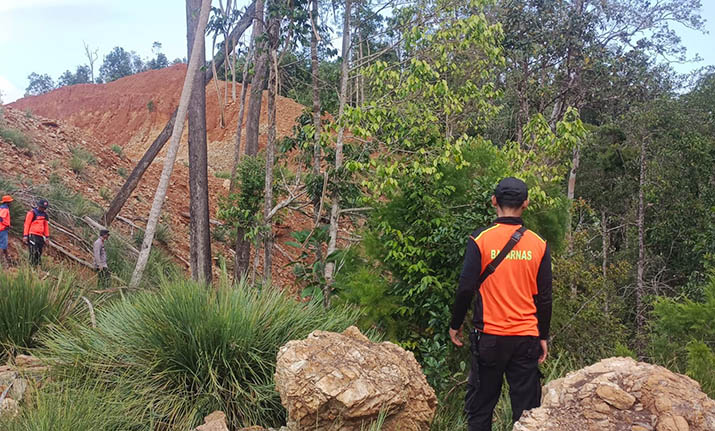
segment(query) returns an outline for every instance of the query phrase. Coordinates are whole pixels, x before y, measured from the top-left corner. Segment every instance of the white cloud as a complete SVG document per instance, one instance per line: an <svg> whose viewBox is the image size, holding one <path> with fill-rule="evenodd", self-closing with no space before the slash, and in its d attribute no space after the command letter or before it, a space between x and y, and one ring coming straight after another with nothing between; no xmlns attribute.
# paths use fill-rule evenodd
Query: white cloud
<svg viewBox="0 0 715 431"><path fill-rule="evenodd" d="M2 102L6 104L14 101L22 97L23 97L23 92L12 84L10 81L2 76L0 76L0 91L2 94Z"/></svg>

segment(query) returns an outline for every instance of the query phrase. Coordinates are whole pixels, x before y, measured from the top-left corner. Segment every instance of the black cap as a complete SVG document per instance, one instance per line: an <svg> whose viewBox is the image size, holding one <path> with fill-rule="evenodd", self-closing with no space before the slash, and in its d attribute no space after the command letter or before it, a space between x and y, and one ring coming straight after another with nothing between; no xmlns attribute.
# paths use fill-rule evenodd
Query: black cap
<svg viewBox="0 0 715 431"><path fill-rule="evenodd" d="M103 229L99 231L100 236L110 235L109 234L109 230Z"/></svg>
<svg viewBox="0 0 715 431"><path fill-rule="evenodd" d="M37 201L37 206L40 208L47 208L49 205L48 201L45 199L41 199Z"/></svg>
<svg viewBox="0 0 715 431"><path fill-rule="evenodd" d="M495 188L494 195L499 203L503 202L520 204L528 198L528 189L526 184L522 180L512 177L508 177L501 180Z"/></svg>

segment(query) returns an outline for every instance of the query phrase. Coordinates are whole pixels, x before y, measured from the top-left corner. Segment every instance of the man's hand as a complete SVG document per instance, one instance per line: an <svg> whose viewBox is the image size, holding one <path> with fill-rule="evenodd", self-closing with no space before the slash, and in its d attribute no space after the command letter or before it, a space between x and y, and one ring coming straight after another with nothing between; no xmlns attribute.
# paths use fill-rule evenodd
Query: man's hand
<svg viewBox="0 0 715 431"><path fill-rule="evenodd" d="M459 329L454 329L450 328L449 331L450 338L453 343L454 344L458 347L462 347L463 346L463 342L461 341L462 335L462 328L461 325Z"/></svg>
<svg viewBox="0 0 715 431"><path fill-rule="evenodd" d="M22 240L24 244L28 244L28 237L23 237L23 240Z"/></svg>
<svg viewBox="0 0 715 431"><path fill-rule="evenodd" d="M542 350L542 353L538 360L538 364L542 364L546 359L548 354L548 345L547 340L542 339L540 342Z"/></svg>

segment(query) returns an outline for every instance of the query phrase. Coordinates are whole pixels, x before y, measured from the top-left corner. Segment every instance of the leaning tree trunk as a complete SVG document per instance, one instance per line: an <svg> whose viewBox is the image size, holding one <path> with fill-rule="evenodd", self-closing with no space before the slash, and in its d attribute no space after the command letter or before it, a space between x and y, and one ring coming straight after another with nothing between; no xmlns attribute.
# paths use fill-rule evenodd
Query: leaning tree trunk
<svg viewBox="0 0 715 431"><path fill-rule="evenodd" d="M637 222L638 234L638 252L637 273L636 290L635 294L636 298L636 347L639 358L643 359L645 356L645 341L646 313L644 300L645 292L644 276L646 255L645 246L645 194L646 172L646 157L647 143L644 138L641 143L640 153L640 168L639 187L638 210Z"/></svg>
<svg viewBox="0 0 715 431"><path fill-rule="evenodd" d="M102 218L104 225L108 227L117 216L148 168L171 136L171 133L174 127L174 122L179 108L176 109L159 135L153 142L139 161L119 191L110 204L106 212ZM234 29L231 33L230 40L235 43L250 25L253 19L256 4L255 1L250 4L245 13ZM213 65L221 66L225 60L222 56L216 55L212 61L212 67L207 67L204 76L204 85L211 81L213 75Z"/></svg>
<svg viewBox="0 0 715 431"><path fill-rule="evenodd" d="M246 148L245 155L254 157L258 152L258 141L263 82L266 76L267 68L267 56L265 39L264 16L264 0L256 0L256 5L252 41L254 48L254 76L251 83L250 94L246 116ZM234 278L237 279L247 273L249 266L251 242L245 238L246 231L240 228L236 240L235 251Z"/></svg>
<svg viewBox="0 0 715 431"><path fill-rule="evenodd" d="M347 100L347 91L349 75L350 41L350 26L351 0L346 0L345 4L342 49L341 84L340 90L338 118L339 126L337 134L334 174L334 179L337 179L338 173L342 167L343 151L344 128L342 125L342 121ZM326 256L329 257L337 248L337 239L340 209L340 194L337 190L338 188L334 186L331 198L332 204L330 216L329 239ZM327 262L325 268L325 284L323 290L323 302L325 307L330 307L330 296L334 280L335 262Z"/></svg>
<svg viewBox="0 0 715 431"><path fill-rule="evenodd" d="M190 259L192 279L205 283L210 283L212 279L212 261L210 235L207 147L206 112L206 88L202 74L195 74L188 111L188 126L190 206ZM195 33L198 16L195 12L201 8L201 0L187 0L186 5L188 57L192 57L193 41L197 37L204 41L204 33ZM201 66L205 64L205 43L200 43L198 55Z"/></svg>
<svg viewBox="0 0 715 431"><path fill-rule="evenodd" d="M200 57L204 41L204 37L195 37L186 76L184 82L178 109L169 147L167 152L158 186L154 197L137 263L130 282L130 287L136 288L140 282L149 257L154 236L168 188L170 178L179 148L179 144L188 110L191 95L196 76L201 76L198 72L203 63ZM203 35L208 21L211 0L203 0L202 2L196 30L194 34Z"/></svg>

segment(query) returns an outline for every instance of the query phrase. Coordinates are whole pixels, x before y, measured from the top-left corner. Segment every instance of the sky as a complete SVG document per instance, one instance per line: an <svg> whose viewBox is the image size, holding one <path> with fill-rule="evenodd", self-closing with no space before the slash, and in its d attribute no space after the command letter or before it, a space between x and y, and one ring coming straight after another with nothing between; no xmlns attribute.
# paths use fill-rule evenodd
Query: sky
<svg viewBox="0 0 715 431"><path fill-rule="evenodd" d="M99 58L95 63L95 76L103 58L113 47L120 46L129 51L135 51L145 59L153 56L151 48L154 41L158 41L169 60L186 57L185 0L0 0L0 90L3 102L8 103L22 97L28 84L27 76L32 72L49 74L55 81L67 69L74 71L77 66L88 63L84 50L84 42L99 52ZM691 57L697 53L703 58L702 62L673 65L678 72L685 73L707 65L715 65L715 0L703 0L702 16L707 20L708 35L681 27L675 27ZM207 41L207 57L210 56L211 43ZM241 6L247 5L249 0L238 0ZM212 0L217 7L219 0Z"/></svg>

